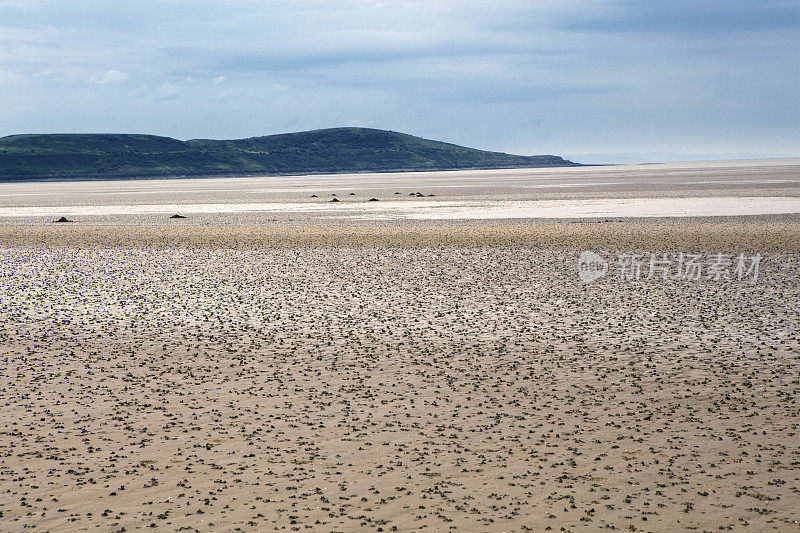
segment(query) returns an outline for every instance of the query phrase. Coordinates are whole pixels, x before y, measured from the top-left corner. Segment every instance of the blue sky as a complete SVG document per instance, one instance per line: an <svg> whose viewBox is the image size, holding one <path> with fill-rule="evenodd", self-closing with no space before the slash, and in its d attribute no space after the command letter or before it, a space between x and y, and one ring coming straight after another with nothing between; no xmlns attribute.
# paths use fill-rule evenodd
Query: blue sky
<svg viewBox="0 0 800 533"><path fill-rule="evenodd" d="M800 155L800 1L705 0L647 1L560 0L556 1L387 0L287 1L225 0L50 1L0 0L0 135L29 132L139 132L186 138L234 138L346 125L384 128L480 148L527 154L553 153L591 162Z"/></svg>

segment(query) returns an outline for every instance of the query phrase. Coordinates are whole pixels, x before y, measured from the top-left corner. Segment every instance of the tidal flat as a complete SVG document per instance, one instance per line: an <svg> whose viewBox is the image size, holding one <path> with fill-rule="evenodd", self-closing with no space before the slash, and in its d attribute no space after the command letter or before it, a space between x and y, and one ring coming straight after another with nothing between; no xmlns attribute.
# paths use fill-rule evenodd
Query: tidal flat
<svg viewBox="0 0 800 533"><path fill-rule="evenodd" d="M680 216L412 220L363 220L317 212L188 213L182 220L161 212L71 215L72 223L52 223L65 206L192 205L207 203L296 203L378 197L380 203L405 194L407 202L521 202L615 198L800 198L800 164L769 162L482 172L398 175L277 178L0 185L0 209L50 208L44 214L0 217L0 529L132 531L147 528L162 530L486 531L711 530L797 531L800 518L800 216L791 212ZM589 283L579 277L579 256L588 249L608 260L607 274ZM680 254L699 256L704 269L697 278L679 275ZM736 273L736 257L759 258L758 272ZM669 261L669 269L649 275L651 257ZM619 261L640 257L640 276ZM709 275L724 256L725 275Z"/></svg>

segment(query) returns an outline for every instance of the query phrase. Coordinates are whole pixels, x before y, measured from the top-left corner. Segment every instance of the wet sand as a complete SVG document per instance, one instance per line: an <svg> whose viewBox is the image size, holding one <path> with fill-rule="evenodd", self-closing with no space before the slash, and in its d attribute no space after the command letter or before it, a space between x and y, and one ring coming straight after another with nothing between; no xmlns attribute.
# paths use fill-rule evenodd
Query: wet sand
<svg viewBox="0 0 800 533"><path fill-rule="evenodd" d="M154 248L196 249L200 248L249 249L278 248L298 249L309 248L429 248L452 247L476 248L493 247L563 250L602 249L610 250L737 251L800 251L800 214L782 217L733 217L725 218L637 220L633 219L566 221L495 221L397 222L387 223L353 222L305 223L283 222L255 225L142 224L138 225L98 224L0 225L0 248Z"/></svg>
<svg viewBox="0 0 800 533"><path fill-rule="evenodd" d="M0 403L0 530L138 530L502 531L689 530L797 531L800 518L800 276L800 219L797 214L679 218L366 221L298 214L207 214L174 221L154 213L114 217L98 215L70 224L52 224L48 218L8 218L0 227ZM613 271L591 284L579 280L577 265L582 249L606 255L635 252L763 254L758 279L622 279ZM1 197L4 207L137 204L114 194L97 195L97 187L140 188L142 184L100 182L76 195L12 183L6 190L28 193ZM758 179L738 180L744 170L718 166L714 172L730 175L718 196L791 196L795 190L782 170L768 175L784 185L758 188ZM498 191L496 201L529 200L530 177L511 193ZM197 203L196 191L164 201L159 192L150 203ZM586 186L584 198L627 194ZM680 185L674 184L648 197L680 197ZM226 193L216 191L207 200L218 203Z"/></svg>

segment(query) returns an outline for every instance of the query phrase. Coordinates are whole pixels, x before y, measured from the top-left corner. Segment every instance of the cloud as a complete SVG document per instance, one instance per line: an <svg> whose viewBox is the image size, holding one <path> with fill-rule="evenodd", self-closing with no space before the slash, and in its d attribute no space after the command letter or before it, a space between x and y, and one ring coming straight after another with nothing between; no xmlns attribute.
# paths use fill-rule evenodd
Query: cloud
<svg viewBox="0 0 800 533"><path fill-rule="evenodd" d="M241 0L211 1L142 0L135 2L0 0L0 92L5 96L0 112L1 135L37 128L50 131L137 130L179 137L237 137L269 133L349 124L349 120L483 148L522 153L671 152L686 151L800 153L800 54L800 5L797 0L733 0L701 2L694 0L502 0L494 4L479 0L306 0L291 2ZM217 111L237 120L220 120ZM166 109L175 120L162 120ZM153 99L167 103L149 107Z"/></svg>
<svg viewBox="0 0 800 533"><path fill-rule="evenodd" d="M163 82L158 91L160 96L165 99L170 99L175 98L179 94L184 91L184 88L176 84L174 84L168 81Z"/></svg>
<svg viewBox="0 0 800 533"><path fill-rule="evenodd" d="M351 119L347 121L347 126L352 127L371 127L374 123L370 121L365 121L358 119Z"/></svg>
<svg viewBox="0 0 800 533"><path fill-rule="evenodd" d="M641 1L640 2L618 1L596 3L579 15L563 20L562 27L569 30L605 33L670 33L708 38L715 35L737 34L800 28L800 5L796 2L763 2L755 3L750 0L731 0L724 2L698 2L694 0L673 0L668 2Z"/></svg>
<svg viewBox="0 0 800 533"><path fill-rule="evenodd" d="M216 98L219 100L234 99L240 96L242 90L238 89L227 89L219 92Z"/></svg>
<svg viewBox="0 0 800 533"><path fill-rule="evenodd" d="M122 82L128 80L128 75L123 72L115 69L107 71L102 77L91 76L90 80L92 82L98 84L106 84L116 82Z"/></svg>

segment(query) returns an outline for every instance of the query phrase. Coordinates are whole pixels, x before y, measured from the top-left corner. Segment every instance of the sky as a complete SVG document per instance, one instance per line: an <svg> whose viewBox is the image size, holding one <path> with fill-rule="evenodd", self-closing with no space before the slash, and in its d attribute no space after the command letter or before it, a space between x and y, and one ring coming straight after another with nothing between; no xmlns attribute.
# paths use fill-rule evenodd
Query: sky
<svg viewBox="0 0 800 533"><path fill-rule="evenodd" d="M95 132L147 133L180 138L237 138L339 126L359 126L387 129L478 148L529 155L554 154L589 163L800 156L800 1L740 0L490 0L280 0L93 0L0 0L0 136L21 133Z"/></svg>

